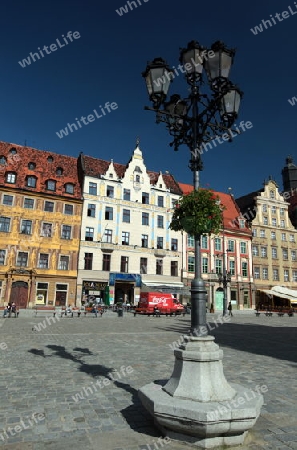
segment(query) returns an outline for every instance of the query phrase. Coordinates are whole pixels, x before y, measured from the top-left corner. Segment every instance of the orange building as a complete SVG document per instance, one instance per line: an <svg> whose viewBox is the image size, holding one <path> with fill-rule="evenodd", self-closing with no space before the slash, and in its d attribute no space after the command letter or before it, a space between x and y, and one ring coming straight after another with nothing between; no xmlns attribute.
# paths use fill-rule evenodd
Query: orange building
<svg viewBox="0 0 297 450"><path fill-rule="evenodd" d="M74 305L76 301L77 266L80 236L80 227L82 207L81 186L78 177L77 158L8 143L0 142L0 305L6 305L10 301L15 301L20 308L32 307L37 304L62 306L68 304Z"/></svg>
<svg viewBox="0 0 297 450"><path fill-rule="evenodd" d="M221 204L225 206L223 213L223 226L219 235L202 236L201 241L201 269L202 277L205 282L208 294L208 304L209 308L213 304L215 310L223 310L223 288L219 280L218 274L223 273L224 263L227 274L230 275L230 282L227 288L227 302L231 301L234 309L249 309L255 307L255 288L253 280L252 263L252 249L251 245L252 235L252 231L248 226L247 221L242 217L239 209L234 199L233 195L219 192L213 192L220 198ZM185 234L185 238L184 247L185 249L182 280L184 284L189 286L194 276L195 267L194 262L194 238ZM193 190L193 186L187 184L179 183L181 189L185 195Z"/></svg>

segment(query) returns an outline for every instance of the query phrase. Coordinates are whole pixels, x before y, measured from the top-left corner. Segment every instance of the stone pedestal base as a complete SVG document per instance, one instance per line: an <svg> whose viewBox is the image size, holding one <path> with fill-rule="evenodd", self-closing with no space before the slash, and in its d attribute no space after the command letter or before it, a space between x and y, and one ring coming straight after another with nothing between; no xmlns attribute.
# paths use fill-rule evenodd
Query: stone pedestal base
<svg viewBox="0 0 297 450"><path fill-rule="evenodd" d="M186 343L174 352L176 359L173 373L167 384L163 387L152 382L140 389L139 396L144 406L154 418L155 423L162 433L172 439L182 441L206 449L218 447L239 445L243 443L246 433L255 423L259 415L264 398L257 392L246 389L239 385L229 385L224 377L222 363L223 353L215 343L212 336L198 338L185 336Z"/></svg>

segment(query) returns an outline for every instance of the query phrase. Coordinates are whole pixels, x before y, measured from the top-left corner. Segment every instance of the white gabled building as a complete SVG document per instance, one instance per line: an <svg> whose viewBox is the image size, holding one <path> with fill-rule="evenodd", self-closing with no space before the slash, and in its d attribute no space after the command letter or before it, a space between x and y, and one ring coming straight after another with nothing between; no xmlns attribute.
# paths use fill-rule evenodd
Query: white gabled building
<svg viewBox="0 0 297 450"><path fill-rule="evenodd" d="M93 297L100 297L104 300L108 294L111 302L128 301L132 304L137 304L140 290L160 290L177 294L182 291L183 285L181 281L182 257L182 234L169 229L174 203L182 193L178 184L170 173L165 174L148 171L144 163L141 150L137 145L127 165L106 161L80 154L78 165L83 182L83 195L84 199L78 272L77 304Z"/></svg>

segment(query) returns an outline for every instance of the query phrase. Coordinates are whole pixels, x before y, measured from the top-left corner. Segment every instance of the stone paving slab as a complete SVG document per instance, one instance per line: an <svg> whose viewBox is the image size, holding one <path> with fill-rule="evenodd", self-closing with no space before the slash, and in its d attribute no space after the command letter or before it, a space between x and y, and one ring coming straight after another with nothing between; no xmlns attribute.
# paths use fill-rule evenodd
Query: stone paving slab
<svg viewBox="0 0 297 450"><path fill-rule="evenodd" d="M5 450L51 450L55 449L114 450L182 450L190 447L180 443L159 441L161 434L154 426L152 419L143 408L136 393L140 387L152 381L169 379L174 362L173 347L182 342L182 336L188 332L190 325L190 316L159 318L135 316L127 313L122 319L110 311L102 317L63 318L53 321L48 318L34 317L31 310L17 318L0 319L0 446ZM255 317L254 312L234 312L234 316L229 323L224 323L215 315L208 315L210 332L224 351L224 373L229 382L241 384L253 390L258 386L267 386L260 418L241 449L297 449L297 384L296 377L297 355L297 317ZM10 430L16 430L12 436Z"/></svg>

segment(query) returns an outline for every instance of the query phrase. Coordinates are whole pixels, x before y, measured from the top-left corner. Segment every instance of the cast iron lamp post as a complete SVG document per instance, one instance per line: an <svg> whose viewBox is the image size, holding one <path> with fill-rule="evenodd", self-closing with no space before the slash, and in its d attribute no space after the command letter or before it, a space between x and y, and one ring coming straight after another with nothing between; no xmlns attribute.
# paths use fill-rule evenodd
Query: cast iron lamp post
<svg viewBox="0 0 297 450"><path fill-rule="evenodd" d="M235 53L233 49L229 49L219 40L212 45L210 50L206 50L197 41L191 41L186 48L180 51L180 65L172 70L162 58L158 57L148 64L142 75L145 79L149 96L154 108L145 107L145 109L155 111L157 123L164 122L173 140L170 144L176 151L182 145L187 145L191 153L189 167L193 174L193 186L196 191L199 187L199 173L203 168L201 157L204 145L214 140L232 141L232 135L231 128L237 118L242 92L228 79ZM191 284L191 334L198 337L206 335L206 291L205 284L201 276L200 236L195 236L195 276ZM188 97L182 98L177 94L172 95L168 101L166 101L170 84L175 77L179 75L178 70L183 73L190 88L190 93ZM208 85L209 89L206 93L201 91L202 85ZM204 75L203 68L208 75Z"/></svg>

